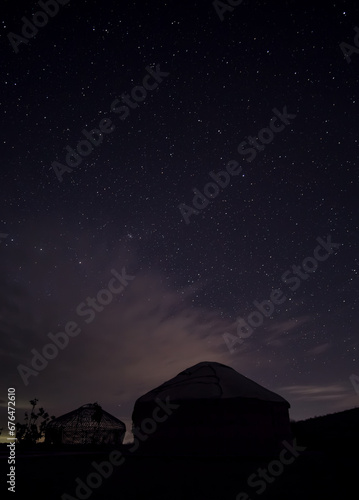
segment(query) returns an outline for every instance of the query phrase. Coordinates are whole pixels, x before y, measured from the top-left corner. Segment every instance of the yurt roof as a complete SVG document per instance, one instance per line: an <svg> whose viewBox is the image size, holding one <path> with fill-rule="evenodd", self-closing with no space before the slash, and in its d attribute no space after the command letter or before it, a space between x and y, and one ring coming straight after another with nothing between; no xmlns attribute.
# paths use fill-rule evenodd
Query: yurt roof
<svg viewBox="0 0 359 500"><path fill-rule="evenodd" d="M57 427L58 426L85 425L86 426L97 425L96 413L100 408L100 428L117 428L121 427L125 428L125 424L120 420L102 409L102 408L95 404L88 403L82 406L77 409L60 416L49 422L49 426Z"/></svg>
<svg viewBox="0 0 359 500"><path fill-rule="evenodd" d="M217 362L201 362L179 373L178 375L140 397L135 403L144 403L151 402L157 398L164 401L168 396L171 401L179 401L205 399L227 399L236 398L253 399L271 402L285 403L290 406L286 400L277 394L265 388L246 377L242 375L232 368Z"/></svg>

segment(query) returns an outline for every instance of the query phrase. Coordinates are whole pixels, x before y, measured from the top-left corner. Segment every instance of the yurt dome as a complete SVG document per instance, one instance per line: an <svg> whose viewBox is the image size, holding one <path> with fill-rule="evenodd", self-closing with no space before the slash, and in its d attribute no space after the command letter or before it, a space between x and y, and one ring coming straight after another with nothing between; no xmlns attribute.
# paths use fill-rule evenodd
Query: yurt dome
<svg viewBox="0 0 359 500"><path fill-rule="evenodd" d="M153 450L161 450L170 449L174 452L194 454L207 453L255 456L275 453L282 448L282 440L291 440L291 435L288 410L290 406L285 399L244 376L228 366L214 362L201 362L183 371L173 378L142 396L136 401L132 417L133 427L141 429L141 423L159 412L156 408L167 401L179 405L163 423L159 423L154 433L141 445L142 449L152 446Z"/></svg>
<svg viewBox="0 0 359 500"><path fill-rule="evenodd" d="M126 427L124 423L101 408L100 404L95 403L91 404L86 404L75 410L65 414L51 421L46 428L45 441L58 444L92 444L96 445L105 444L111 444L115 445L123 442L124 436L126 431Z"/></svg>

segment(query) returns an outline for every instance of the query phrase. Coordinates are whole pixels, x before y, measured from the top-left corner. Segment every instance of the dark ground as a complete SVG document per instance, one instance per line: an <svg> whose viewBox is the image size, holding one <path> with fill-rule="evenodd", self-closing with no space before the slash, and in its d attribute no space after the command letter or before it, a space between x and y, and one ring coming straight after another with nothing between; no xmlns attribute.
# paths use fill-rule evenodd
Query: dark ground
<svg viewBox="0 0 359 500"><path fill-rule="evenodd" d="M169 456L165 457L144 455L144 447L139 447L137 453L129 452L129 446L117 447L126 459L122 464L114 468L113 473L103 480L101 485L91 491L76 494L77 477L86 482L89 474L96 472L91 463L107 461L113 448L98 450L71 447L58 449L41 444L32 449L26 449L18 444L16 450L16 493L9 498L47 500L87 500L175 500L284 500L321 499L349 500L358 498L359 452L359 408L291 424L298 445L306 448L291 464L285 465L282 473L259 494L259 485L249 486L246 479L260 467L267 469L268 464L279 456L258 459L231 457L201 457ZM3 480L8 470L6 445L0 445L1 494L6 488ZM241 492L246 492L248 496L235 498Z"/></svg>
<svg viewBox="0 0 359 500"><path fill-rule="evenodd" d="M234 500L239 492L247 492L250 499L274 499L278 500L315 498L320 499L353 499L358 497L356 483L357 476L359 469L358 442L351 452L343 448L325 452L305 451L291 464L286 466L282 474L259 495L256 488L248 486L247 478L261 466L266 468L271 459L256 460L250 459L203 457L192 458L180 457L151 457L127 455L123 464L115 468L111 476L103 480L102 485L87 496L83 494L82 499L121 500L139 499L173 500L188 499L192 500L227 499ZM108 459L110 450L99 452L30 452L23 452L18 448L16 467L16 493L12 498L60 499L65 492L70 495L67 499L81 497L76 495L76 477L85 481L90 473L95 471L91 464L94 460L98 463ZM7 468L6 457L2 454L0 463Z"/></svg>

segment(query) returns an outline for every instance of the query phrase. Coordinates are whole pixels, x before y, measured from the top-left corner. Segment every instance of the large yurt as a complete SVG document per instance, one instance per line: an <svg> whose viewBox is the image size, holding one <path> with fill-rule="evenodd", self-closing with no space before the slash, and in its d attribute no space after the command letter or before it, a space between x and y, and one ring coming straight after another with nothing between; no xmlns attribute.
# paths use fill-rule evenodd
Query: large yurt
<svg viewBox="0 0 359 500"><path fill-rule="evenodd" d="M125 424L115 417L103 410L99 404L94 403L92 404L86 404L75 410L65 414L53 420L47 425L45 435L45 442L56 444L87 445L113 445L122 444L126 430Z"/></svg>
<svg viewBox="0 0 359 500"><path fill-rule="evenodd" d="M244 376L228 366L215 362L201 362L183 371L173 378L145 394L136 401L132 417L134 436L137 427L144 436L137 449L147 452L163 454L253 456L273 456L283 448L282 440L291 441L290 421L288 412L290 405L285 399ZM151 419L156 421L156 416L158 421L154 430L146 434ZM169 407L166 418L166 410L170 402L174 408Z"/></svg>

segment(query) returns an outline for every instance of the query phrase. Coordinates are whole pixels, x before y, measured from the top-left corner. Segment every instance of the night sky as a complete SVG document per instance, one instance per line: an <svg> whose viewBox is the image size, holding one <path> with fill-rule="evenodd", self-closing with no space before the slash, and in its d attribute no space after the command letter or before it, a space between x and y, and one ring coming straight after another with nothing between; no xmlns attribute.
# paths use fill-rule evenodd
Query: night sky
<svg viewBox="0 0 359 500"><path fill-rule="evenodd" d="M359 406L359 396L350 377L358 374L359 302L358 126L359 4L353 1L329 2L244 0L233 7L214 6L211 1L65 1L31 39L21 35L24 21L43 9L34 1L6 1L2 16L0 109L2 118L0 205L0 289L1 379L0 404L7 406L7 387L16 387L17 419L21 421L29 400L38 397L40 406L57 416L90 402L98 401L105 409L130 425L134 402L141 395L200 361L218 361L285 397L291 403L290 418L297 420ZM26 377L20 375L19 365L31 368L32 350L41 351L65 326L73 334L66 346L50 359L46 367ZM253 331L242 329L242 340L236 342L238 318L260 322L254 302L267 301L275 289L282 299ZM100 296L100 301L86 306L86 300ZM120 274L123 287L112 279ZM5 407L0 425L6 425Z"/></svg>

